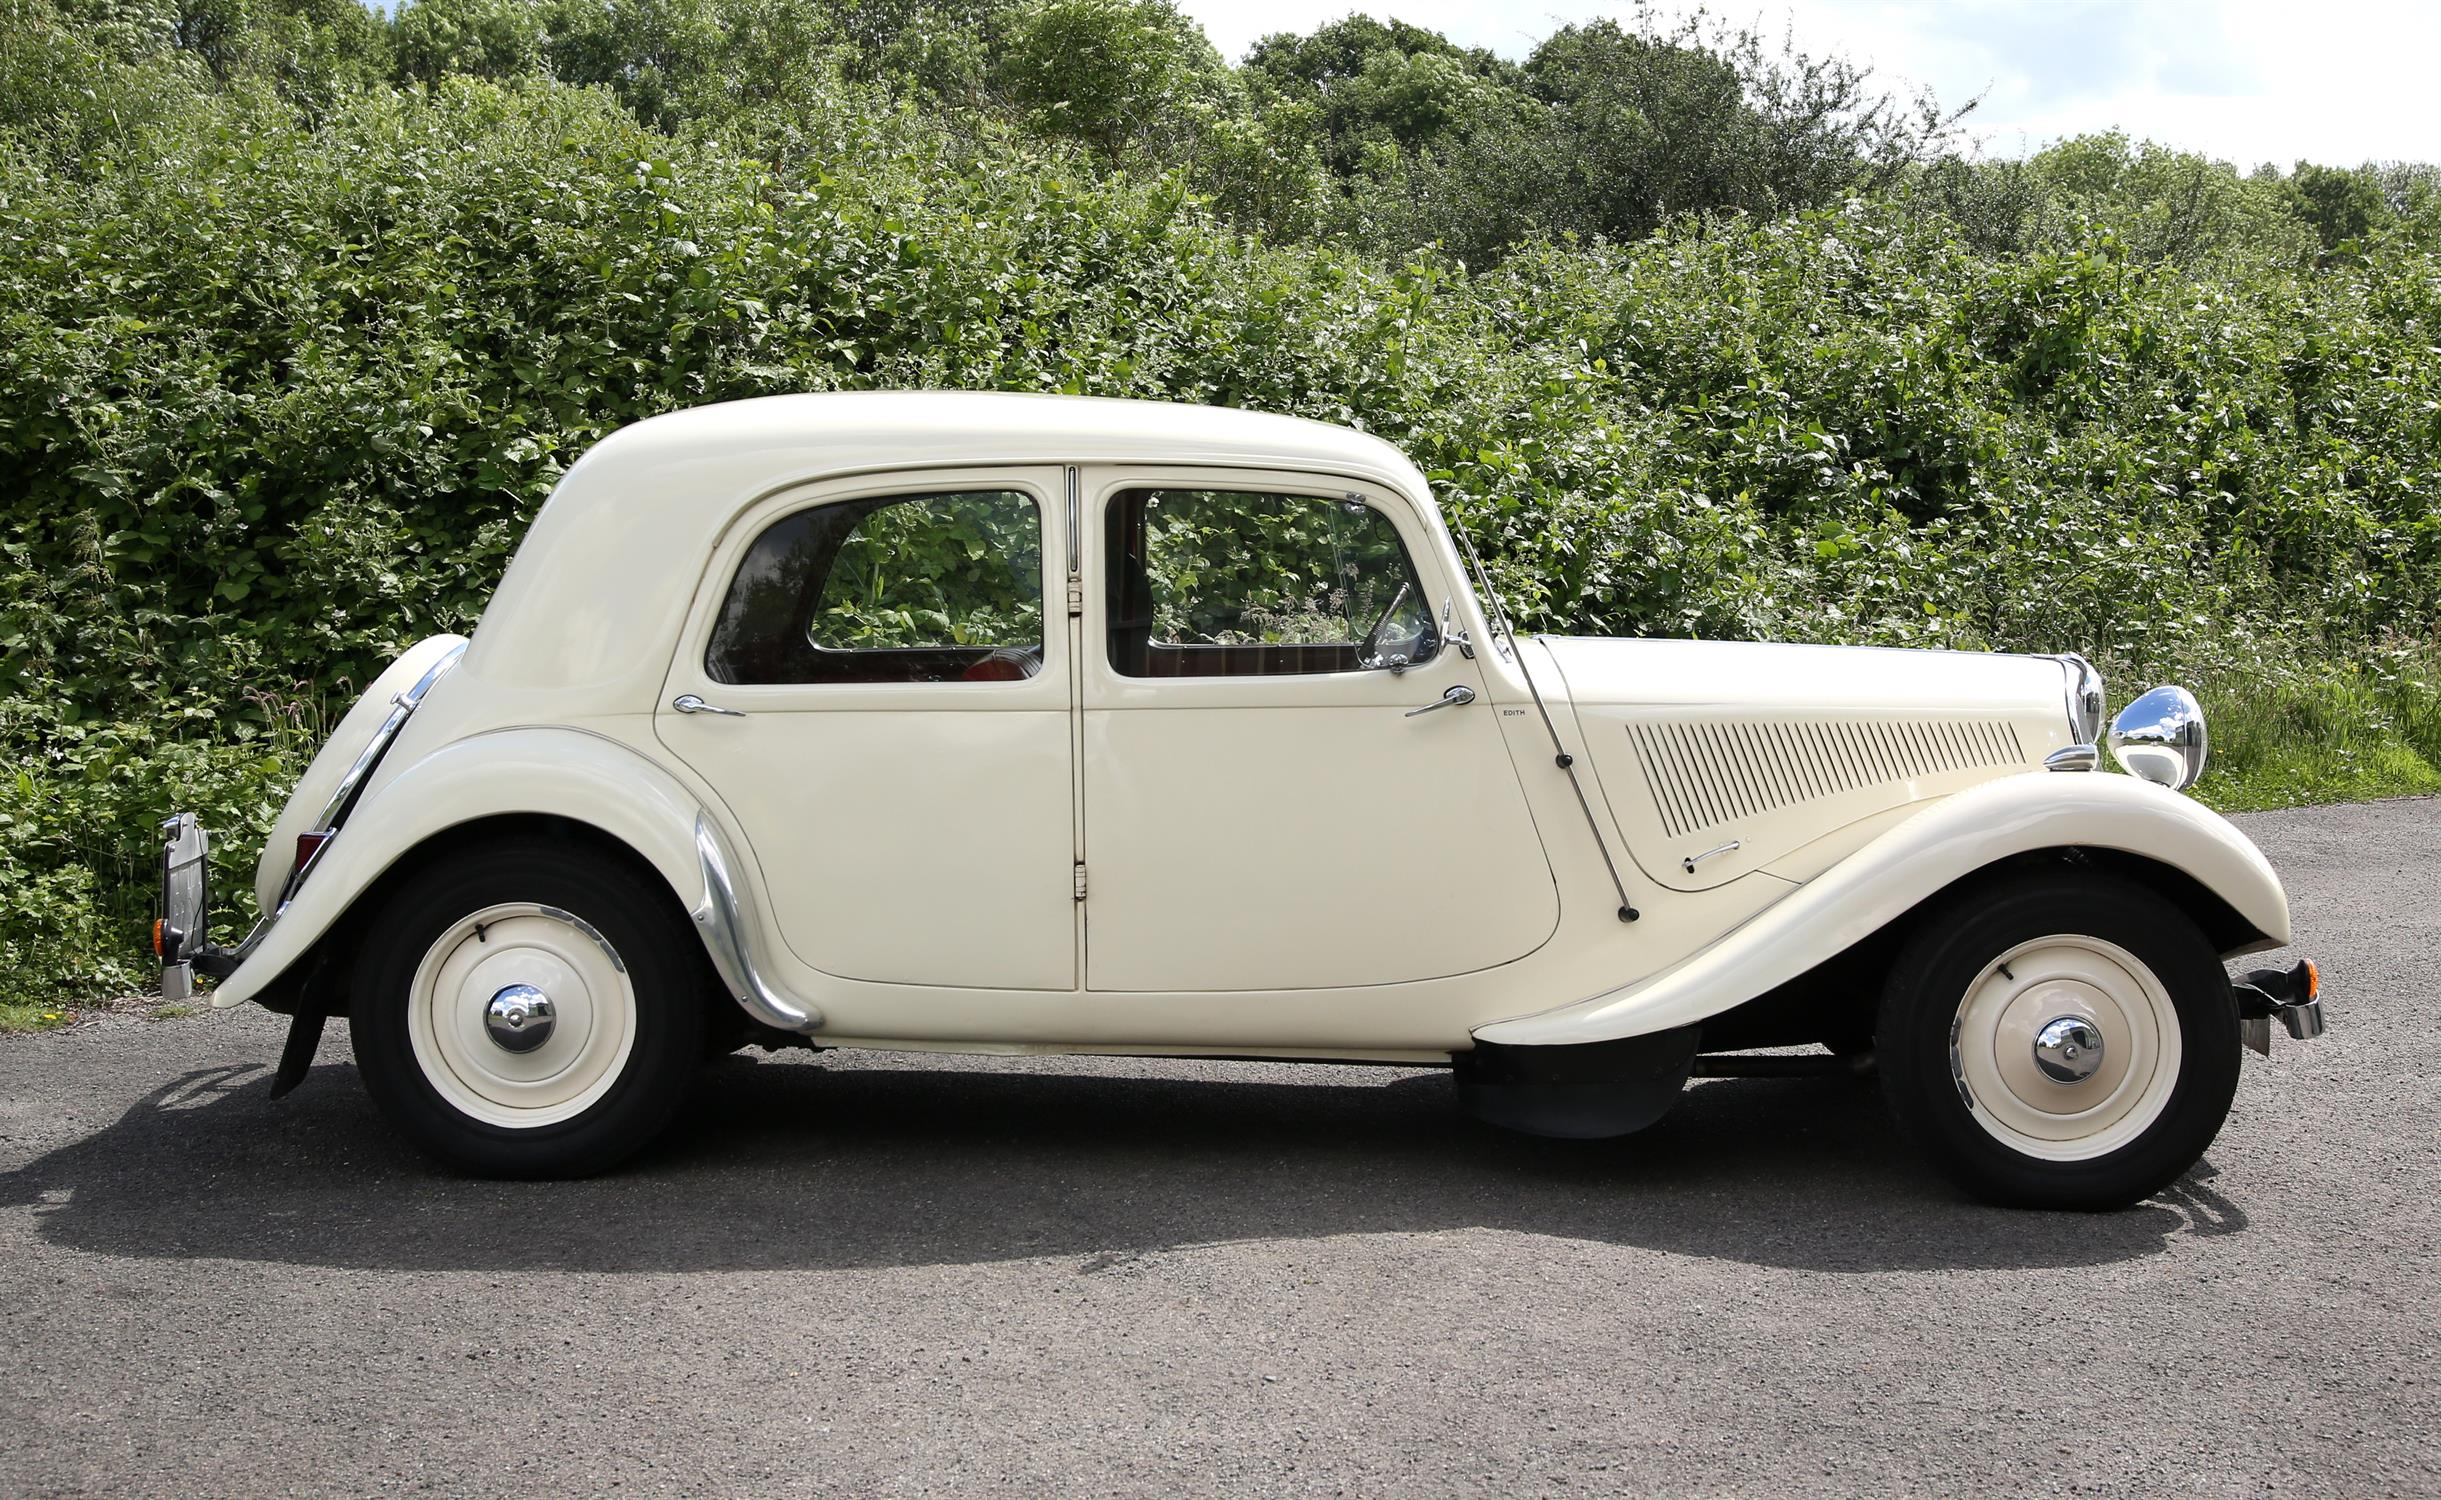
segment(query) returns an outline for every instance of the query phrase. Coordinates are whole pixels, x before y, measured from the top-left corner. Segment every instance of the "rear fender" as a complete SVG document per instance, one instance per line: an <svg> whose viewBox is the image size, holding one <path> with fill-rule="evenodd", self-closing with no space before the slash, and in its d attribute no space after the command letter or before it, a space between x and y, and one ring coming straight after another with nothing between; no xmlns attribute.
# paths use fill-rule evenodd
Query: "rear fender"
<svg viewBox="0 0 2441 1500"><path fill-rule="evenodd" d="M751 896L731 874L739 868L725 837L700 799L654 762L608 737L566 728L521 728L481 734L448 744L373 787L315 861L312 874L211 998L218 1009L261 997L331 932L381 876L435 836L480 819L510 815L552 815L586 825L623 844L652 866L691 914L716 968L742 999L761 987L746 949L751 939ZM765 1018L800 1030L810 1019L797 1011Z"/></svg>
<svg viewBox="0 0 2441 1500"><path fill-rule="evenodd" d="M2292 932L2286 894L2267 860L2246 836L2217 814L2181 794L2130 775L2029 773L2005 777L1951 796L1887 830L1788 896L1673 967L1629 985L1554 1010L1493 1023L1475 1030L1476 1040L1511 1046L1575 1045L1649 1034L1701 1022L1782 985L1872 937L1954 883L2012 857L2057 849L2111 850L2175 868L2229 908L2259 940L2239 948L2285 945Z"/></svg>

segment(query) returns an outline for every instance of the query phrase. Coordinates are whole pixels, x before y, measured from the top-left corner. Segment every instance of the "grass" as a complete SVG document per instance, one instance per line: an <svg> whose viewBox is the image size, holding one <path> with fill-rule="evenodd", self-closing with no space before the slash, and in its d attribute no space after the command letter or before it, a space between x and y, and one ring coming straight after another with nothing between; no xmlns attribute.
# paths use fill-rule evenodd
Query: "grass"
<svg viewBox="0 0 2441 1500"><path fill-rule="evenodd" d="M2200 800L2224 813L2441 792L2441 676L2431 652L2401 652L2310 674L2206 680L2197 683L2211 737L2211 757L2195 791Z"/></svg>
<svg viewBox="0 0 2441 1500"><path fill-rule="evenodd" d="M76 1019L79 1013L75 1008L57 1005L45 1006L23 1003L0 1002L0 1033L43 1031L67 1024Z"/></svg>

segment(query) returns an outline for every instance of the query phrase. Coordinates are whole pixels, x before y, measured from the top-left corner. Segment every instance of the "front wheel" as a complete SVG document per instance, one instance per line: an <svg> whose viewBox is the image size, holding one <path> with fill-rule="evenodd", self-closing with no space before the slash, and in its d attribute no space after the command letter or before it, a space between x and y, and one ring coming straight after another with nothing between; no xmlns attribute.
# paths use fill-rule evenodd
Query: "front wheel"
<svg viewBox="0 0 2441 1500"><path fill-rule="evenodd" d="M1899 950L1881 1006L1875 1039L1885 1096L1899 1123L1953 1179L1980 1197L2011 1206L2096 1210L2119 1209L2151 1195L2191 1168L2216 1137L2234 1098L2241 1046L2230 983L2213 949L2186 914L2157 892L2107 873L2081 870L2031 873L1974 888L1929 915Z"/></svg>
<svg viewBox="0 0 2441 1500"><path fill-rule="evenodd" d="M639 1150L666 1125L704 1052L707 1014L693 936L668 893L647 875L589 849L537 842L476 849L411 875L385 905L357 961L350 1006L350 1038L369 1091L390 1120L426 1152L461 1169L497 1176L566 1177L604 1170Z"/></svg>

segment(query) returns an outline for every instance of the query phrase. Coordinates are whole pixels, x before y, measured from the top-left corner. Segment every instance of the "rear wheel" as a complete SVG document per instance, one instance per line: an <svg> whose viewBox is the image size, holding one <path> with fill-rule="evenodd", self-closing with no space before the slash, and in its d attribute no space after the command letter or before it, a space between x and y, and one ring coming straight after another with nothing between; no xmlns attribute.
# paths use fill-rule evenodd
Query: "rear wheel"
<svg viewBox="0 0 2441 1500"><path fill-rule="evenodd" d="M1959 1184L1990 1201L2027 1208L2114 1209L2142 1200L2189 1170L2216 1137L2232 1102L2239 1065L2238 1023L2227 975L2208 942L2183 911L2151 889L2101 872L2044 871L1977 887L1928 915L1897 955L1880 1010L1876 1043L1885 1096L1901 1126Z"/></svg>
<svg viewBox="0 0 2441 1500"><path fill-rule="evenodd" d="M539 843L483 848L417 872L393 895L358 958L350 1008L351 1039L369 1090L386 1115L423 1150L454 1166L492 1176L574 1176L603 1170L633 1154L665 1127L704 1051L707 1012L692 936L666 891L648 876L590 849Z"/></svg>

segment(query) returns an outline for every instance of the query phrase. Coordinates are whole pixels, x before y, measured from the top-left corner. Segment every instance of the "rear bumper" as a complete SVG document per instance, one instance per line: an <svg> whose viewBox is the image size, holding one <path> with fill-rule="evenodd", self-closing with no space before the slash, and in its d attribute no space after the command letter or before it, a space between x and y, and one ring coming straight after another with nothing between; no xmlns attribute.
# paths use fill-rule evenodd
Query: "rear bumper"
<svg viewBox="0 0 2441 1500"><path fill-rule="evenodd" d="M153 950L162 963L161 988L165 1001L183 1001L193 996L196 973L224 979L233 970L260 930L234 953L211 944L207 931L210 907L209 834L195 814L183 811L162 822L164 841L152 934Z"/></svg>

